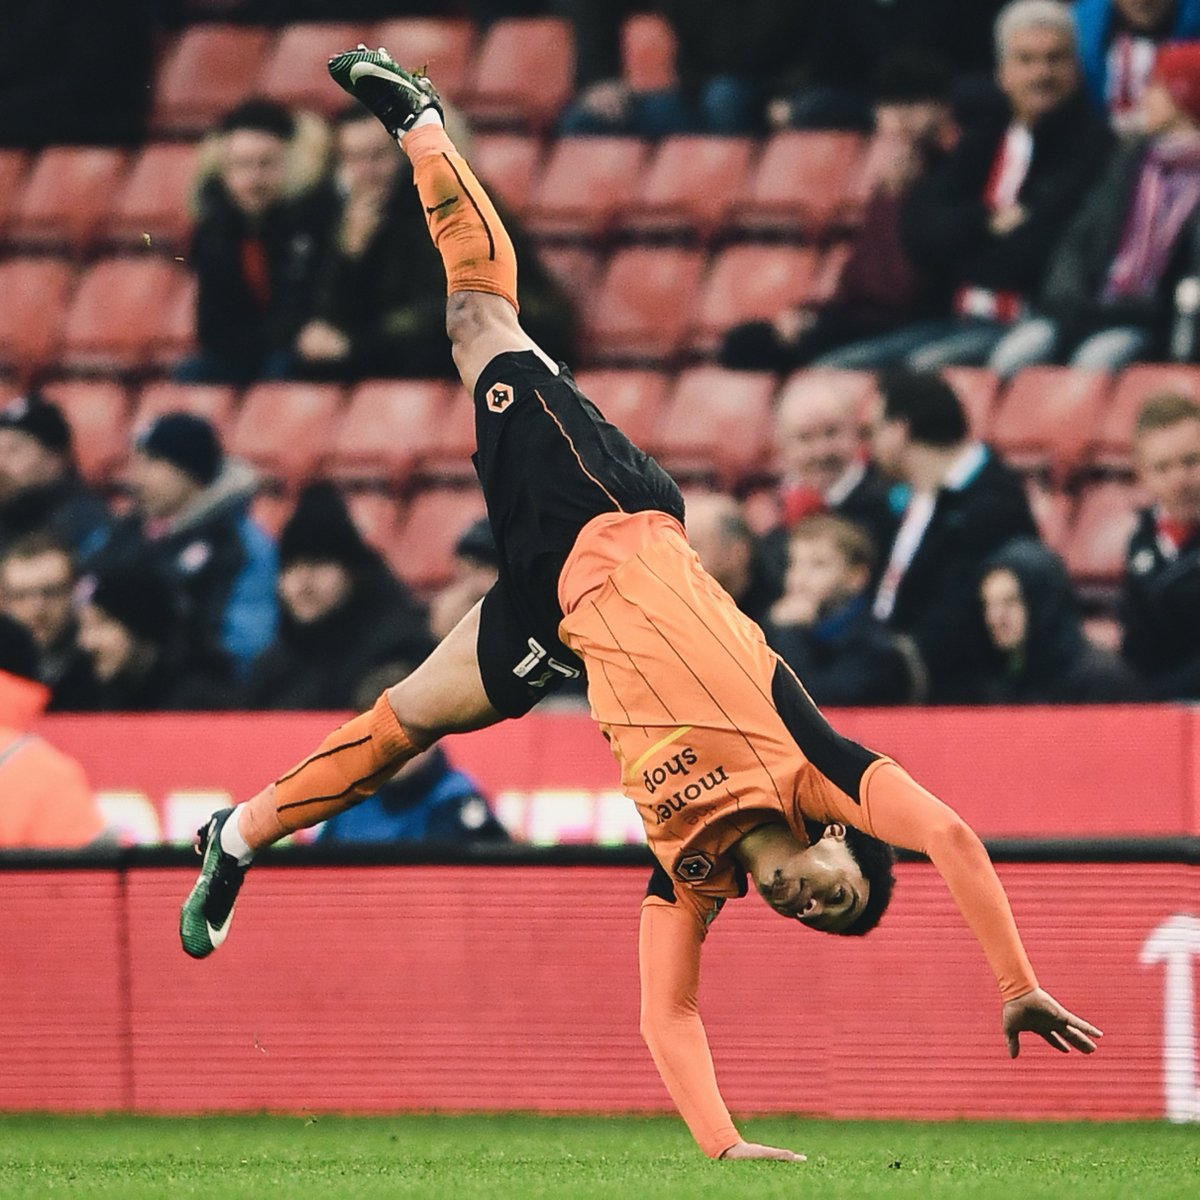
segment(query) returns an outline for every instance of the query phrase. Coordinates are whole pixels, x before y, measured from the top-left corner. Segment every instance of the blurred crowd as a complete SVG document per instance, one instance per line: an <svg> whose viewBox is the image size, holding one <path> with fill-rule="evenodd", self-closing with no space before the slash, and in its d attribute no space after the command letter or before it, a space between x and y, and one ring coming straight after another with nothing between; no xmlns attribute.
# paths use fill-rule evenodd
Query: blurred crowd
<svg viewBox="0 0 1200 1200"><path fill-rule="evenodd" d="M785 373L804 366L872 372L873 381L816 371L784 389L775 414L774 479L752 515L742 496L689 493L689 535L706 564L823 705L1084 703L1200 699L1200 404L1174 391L1148 397L1132 430L1134 471L1146 502L1129 544L1116 624L1091 623L1061 559L1041 541L1022 476L971 432L970 415L942 368L981 365L1005 380L1027 367L1053 363L1113 372L1135 361L1200 361L1200 39L1200 0L878 0L619 3L614 0L476 0L451 6L379 0L126 0L104 7L52 0L22 10L0 90L0 144L140 141L156 30L203 18L264 23L459 14L484 26L513 14L565 16L576 32L576 90L557 127L565 135L765 134L781 128L855 129L868 138L866 208L825 299L729 329L717 354L727 369ZM55 403L32 389L0 411L0 681L14 681L0 725L20 730L33 712L360 708L429 652L495 579L496 553L485 521L459 532L454 579L434 595L417 595L363 537L334 483L311 481L274 538L251 516L257 473L225 452L217 427L195 412L166 411L136 433L120 488L101 495L78 472L71 425ZM246 385L263 379L454 378L444 327L443 277L404 158L365 110L349 109L330 122L256 98L234 108L204 142L187 263L197 279L196 351L172 370L179 382ZM588 353L569 300L512 214L507 217L521 263L522 323L551 354L574 362ZM624 18L649 9L669 20L678 50L674 75L631 82L619 69ZM53 88L26 47L73 18L71 88ZM476 793L437 755L410 773L465 805ZM346 819L396 828L406 805L385 798ZM470 133L452 113L455 138L469 150Z"/></svg>

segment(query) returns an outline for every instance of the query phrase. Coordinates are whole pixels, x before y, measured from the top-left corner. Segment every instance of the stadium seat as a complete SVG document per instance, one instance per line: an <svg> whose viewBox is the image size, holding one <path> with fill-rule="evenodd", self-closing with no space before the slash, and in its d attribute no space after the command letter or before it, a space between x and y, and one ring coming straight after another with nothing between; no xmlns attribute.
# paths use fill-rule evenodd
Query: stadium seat
<svg viewBox="0 0 1200 1200"><path fill-rule="evenodd" d="M327 117L350 106L350 97L328 76L327 61L336 53L353 47L363 38L363 28L358 24L346 22L306 22L285 27L258 74L256 92L291 108L312 110Z"/></svg>
<svg viewBox="0 0 1200 1200"><path fill-rule="evenodd" d="M58 259L13 257L0 262L0 365L15 372L22 379L49 363L57 350L75 277L74 269L66 262Z"/></svg>
<svg viewBox="0 0 1200 1200"><path fill-rule="evenodd" d="M851 257L852 249L847 241L839 241L831 244L823 253L817 270L811 285L809 303L816 308L829 303L834 297L840 284L843 273Z"/></svg>
<svg viewBox="0 0 1200 1200"><path fill-rule="evenodd" d="M339 422L325 467L328 474L343 484L367 485L397 489L402 487L430 449L436 445L448 404L446 384L441 381L377 380L359 384L351 395L349 404Z"/></svg>
<svg viewBox="0 0 1200 1200"><path fill-rule="evenodd" d="M483 498L478 487L463 488L436 488L418 494L411 503L397 536L384 550L393 570L418 591L426 593L448 581L453 573L453 548L463 531L486 513Z"/></svg>
<svg viewBox="0 0 1200 1200"><path fill-rule="evenodd" d="M788 131L775 134L767 143L733 221L736 227L747 232L781 232L818 240L827 236L844 221L845 198L860 156L862 140L858 134L832 131Z"/></svg>
<svg viewBox="0 0 1200 1200"><path fill-rule="evenodd" d="M4 235L20 192L25 182L29 157L24 151L12 149L0 149L0 238Z"/></svg>
<svg viewBox="0 0 1200 1200"><path fill-rule="evenodd" d="M599 252L582 247L546 245L538 248L538 256L542 265L554 278L578 311L584 311L593 298L601 268L601 260Z"/></svg>
<svg viewBox="0 0 1200 1200"><path fill-rule="evenodd" d="M681 372L669 399L660 428L659 451L664 465L672 474L685 479L712 479L725 489L765 468L771 437L774 376L767 373L730 371L714 366L698 366Z"/></svg>
<svg viewBox="0 0 1200 1200"><path fill-rule="evenodd" d="M622 76L626 84L635 92L665 91L675 88L678 83L676 67L677 43L673 29L665 18L655 13L637 13L625 18L621 33Z"/></svg>
<svg viewBox="0 0 1200 1200"><path fill-rule="evenodd" d="M45 149L35 161L12 214L7 239L18 247L67 249L80 254L90 247L109 209L127 165L127 153L114 148L57 146Z"/></svg>
<svg viewBox="0 0 1200 1200"><path fill-rule="evenodd" d="M1184 394L1200 401L1200 367L1177 364L1147 364L1127 367L1121 374L1105 407L1088 452L1089 465L1104 471L1127 473L1132 470L1131 446L1133 429L1137 416L1146 400L1155 395L1174 392Z"/></svg>
<svg viewBox="0 0 1200 1200"><path fill-rule="evenodd" d="M1080 500L1074 523L1066 542L1063 555L1072 578L1079 584L1115 587L1123 575L1125 550L1137 518L1137 509L1142 502L1138 488L1120 482L1104 481L1085 489Z"/></svg>
<svg viewBox="0 0 1200 1200"><path fill-rule="evenodd" d="M636 139L608 137L567 137L556 141L536 182L525 213L526 225L538 237L589 239L601 237L617 220L622 209L631 205L646 151L645 144Z"/></svg>
<svg viewBox="0 0 1200 1200"><path fill-rule="evenodd" d="M192 222L190 200L195 181L197 160L195 146L177 143L156 143L144 148L119 191L102 229L102 237L106 242L130 249L144 247L177 250L185 244Z"/></svg>
<svg viewBox="0 0 1200 1200"><path fill-rule="evenodd" d="M142 370L169 362L177 346L181 313L186 313L192 280L184 266L159 257L102 259L86 271L78 285L68 311L58 365L69 370Z"/></svg>
<svg viewBox="0 0 1200 1200"><path fill-rule="evenodd" d="M1026 494L1042 540L1060 555L1064 553L1070 530L1072 507L1071 498L1064 492L1047 488L1035 483L1029 483L1026 488Z"/></svg>
<svg viewBox="0 0 1200 1200"><path fill-rule="evenodd" d="M447 384L443 385L448 393L446 406L439 421L434 444L428 447L423 462L416 471L419 477L436 485L463 484L473 481L476 477L471 457L476 447L474 406L462 387Z"/></svg>
<svg viewBox="0 0 1200 1200"><path fill-rule="evenodd" d="M699 287L705 261L698 251L676 248L632 247L617 252L609 262L600 286L589 298L585 311L587 357L596 362L663 361L680 352L686 334L692 299Z"/></svg>
<svg viewBox="0 0 1200 1200"><path fill-rule="evenodd" d="M460 101L470 117L480 125L528 128L540 132L551 125L571 95L574 71L574 49L570 24L558 18L512 18L497 20L485 34Z"/></svg>
<svg viewBox="0 0 1200 1200"><path fill-rule="evenodd" d="M527 209L541 155L541 147L537 139L523 134L500 132L475 136L471 149L471 164L473 170L491 194L513 213L519 216Z"/></svg>
<svg viewBox="0 0 1200 1200"><path fill-rule="evenodd" d="M228 440L235 414L236 392L232 386L189 384L177 383L166 379L143 385L136 400L132 428L139 430L146 427L162 413L181 411L204 417L216 428L223 442Z"/></svg>
<svg viewBox="0 0 1200 1200"><path fill-rule="evenodd" d="M277 34L271 29L220 24L198 24L185 29L158 71L151 125L154 132L178 135L194 135L208 132L223 115L255 91L259 70Z"/></svg>
<svg viewBox="0 0 1200 1200"><path fill-rule="evenodd" d="M384 20L375 26L369 38L362 38L368 45L386 47L395 59L407 68L427 67L429 75L441 94L456 102L464 90L471 61L473 30L471 22L452 18L412 17Z"/></svg>
<svg viewBox="0 0 1200 1200"><path fill-rule="evenodd" d="M71 427L76 460L80 471L90 482L111 483L128 456L131 438L128 399L124 388L112 380L62 380L44 385L44 394L60 406Z"/></svg>
<svg viewBox="0 0 1200 1200"><path fill-rule="evenodd" d="M751 139L696 136L677 136L664 139L660 144L649 168L641 175L634 199L620 211L617 224L624 231L641 234L695 235L707 241L722 228L737 198L744 190L754 147Z"/></svg>
<svg viewBox="0 0 1200 1200"><path fill-rule="evenodd" d="M1079 462L1084 449L1099 418L1109 383L1108 374L1065 367L1032 367L1021 371L1009 385L994 414L989 438L1015 467L1025 471L1049 472L1061 481Z"/></svg>
<svg viewBox="0 0 1200 1200"><path fill-rule="evenodd" d="M402 506L394 495L374 489L360 489L351 487L342 490L342 495L354 524L368 544L382 552L396 540L402 523Z"/></svg>
<svg viewBox="0 0 1200 1200"><path fill-rule="evenodd" d="M995 373L985 367L946 367L941 372L943 377L955 391L967 411L972 437L983 439L987 437L993 412L999 392L999 381Z"/></svg>
<svg viewBox="0 0 1200 1200"><path fill-rule="evenodd" d="M342 391L337 385L284 382L254 384L244 395L242 406L233 425L227 447L230 452L246 459L261 469L273 485L295 485L311 474L316 465L329 451L337 426L337 420L343 399Z"/></svg>
<svg viewBox="0 0 1200 1200"><path fill-rule="evenodd" d="M619 427L635 444L652 454L658 451L660 426L671 380L665 373L647 370L595 369L580 371L576 377L579 388L600 410L607 420Z"/></svg>
<svg viewBox="0 0 1200 1200"><path fill-rule="evenodd" d="M705 280L696 308L689 339L693 348L703 353L713 352L718 346L722 336L730 327L746 321L772 318L783 310L803 304L810 298L812 283L818 267L818 252L810 247L747 244L730 247L715 257Z"/></svg>

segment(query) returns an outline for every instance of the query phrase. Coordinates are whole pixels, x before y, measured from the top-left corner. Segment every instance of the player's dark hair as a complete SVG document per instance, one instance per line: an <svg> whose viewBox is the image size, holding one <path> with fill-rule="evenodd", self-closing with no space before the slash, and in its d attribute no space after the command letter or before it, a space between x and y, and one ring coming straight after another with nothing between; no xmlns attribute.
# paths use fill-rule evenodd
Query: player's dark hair
<svg viewBox="0 0 1200 1200"><path fill-rule="evenodd" d="M896 858L893 846L847 825L845 842L847 848L858 865L869 885L868 899L858 918L848 927L830 931L845 936L864 936L878 924L889 906L895 884L894 867Z"/></svg>
<svg viewBox="0 0 1200 1200"><path fill-rule="evenodd" d="M940 448L951 447L964 440L969 432L968 420L961 401L951 386L938 373L895 369L881 372L877 375L878 388L884 403L884 420L904 421L908 427L909 436L913 441Z"/></svg>

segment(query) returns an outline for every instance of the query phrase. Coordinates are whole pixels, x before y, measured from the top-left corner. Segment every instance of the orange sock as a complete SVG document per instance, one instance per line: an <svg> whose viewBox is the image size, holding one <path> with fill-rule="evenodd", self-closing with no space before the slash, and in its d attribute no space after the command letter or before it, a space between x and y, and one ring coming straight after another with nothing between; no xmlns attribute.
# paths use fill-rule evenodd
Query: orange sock
<svg viewBox="0 0 1200 1200"><path fill-rule="evenodd" d="M238 827L250 850L257 851L298 829L312 826L349 808L372 793L423 748L415 745L398 721L384 693L370 710L348 721L328 735L315 752L242 807Z"/></svg>
<svg viewBox="0 0 1200 1200"><path fill-rule="evenodd" d="M447 275L448 294L466 290L500 295L517 309L517 276L516 257L511 240L488 196L440 124L419 125L403 138L403 147L412 162L415 181L435 246L441 254Z"/></svg>

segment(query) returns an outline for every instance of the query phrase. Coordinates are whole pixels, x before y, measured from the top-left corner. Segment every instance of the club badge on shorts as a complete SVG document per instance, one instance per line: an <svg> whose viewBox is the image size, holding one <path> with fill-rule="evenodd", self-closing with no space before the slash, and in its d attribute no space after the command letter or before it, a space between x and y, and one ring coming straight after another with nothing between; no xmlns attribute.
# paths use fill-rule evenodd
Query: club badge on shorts
<svg viewBox="0 0 1200 1200"><path fill-rule="evenodd" d="M515 398L512 387L504 383L497 383L488 391L486 403L489 411L499 414L505 411L513 402Z"/></svg>

